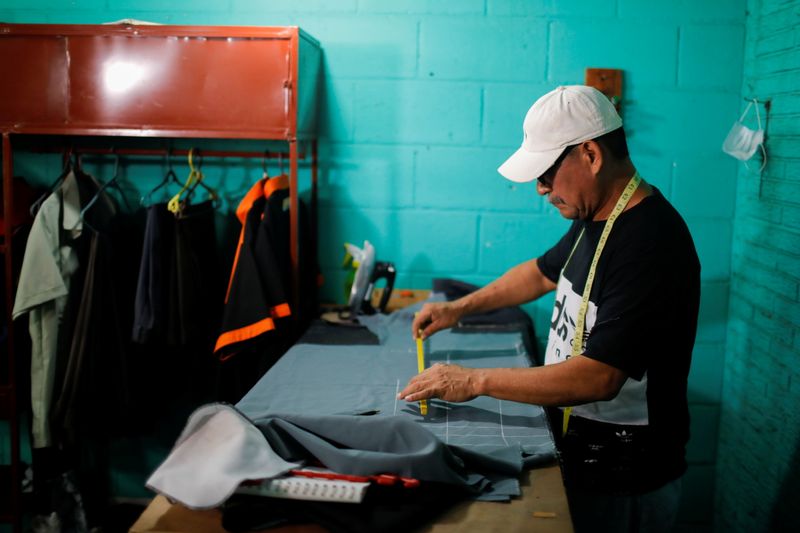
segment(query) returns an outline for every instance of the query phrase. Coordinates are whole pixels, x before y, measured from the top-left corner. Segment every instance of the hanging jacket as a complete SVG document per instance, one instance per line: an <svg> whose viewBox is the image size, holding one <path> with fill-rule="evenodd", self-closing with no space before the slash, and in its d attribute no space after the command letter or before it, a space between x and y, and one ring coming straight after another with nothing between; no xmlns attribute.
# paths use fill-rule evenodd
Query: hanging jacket
<svg viewBox="0 0 800 533"><path fill-rule="evenodd" d="M288 188L288 177L283 177L259 180L244 197L236 212L242 228L225 300L222 331L217 340L214 352L223 360L232 356L248 345L276 329L276 321L290 316L291 312L287 297L288 289L285 264L289 246L284 250L275 243L275 233L283 230L275 227L277 216L270 216L270 198L281 190ZM284 230L288 232L288 224Z"/></svg>

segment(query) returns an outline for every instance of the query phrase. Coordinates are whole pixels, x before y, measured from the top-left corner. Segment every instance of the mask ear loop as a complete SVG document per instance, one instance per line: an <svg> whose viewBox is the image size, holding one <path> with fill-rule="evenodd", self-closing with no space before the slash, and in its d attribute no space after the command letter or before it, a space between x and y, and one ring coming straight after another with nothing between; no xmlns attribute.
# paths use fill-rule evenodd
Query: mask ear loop
<svg viewBox="0 0 800 533"><path fill-rule="evenodd" d="M762 128L760 116L760 113L757 99L754 98L752 102L753 103L755 104L755 109L757 120L757 122L759 130L763 129Z"/></svg>
<svg viewBox="0 0 800 533"><path fill-rule="evenodd" d="M758 114L758 108L756 99L753 99L753 101L749 102L745 109L740 117L739 122L742 124L749 111L754 102L756 102L756 111ZM759 119L759 125L760 123L760 117Z"/></svg>
<svg viewBox="0 0 800 533"><path fill-rule="evenodd" d="M752 105L755 103L755 108L757 120L758 127L759 131L762 130L762 126L760 116L757 99L754 98L748 105L739 121L742 122L747 113ZM763 171L766 165L767 161L767 156L763 141L759 143L762 154L762 163L759 168L759 172ZM745 166L749 172L751 168L748 166L747 161L744 161Z"/></svg>

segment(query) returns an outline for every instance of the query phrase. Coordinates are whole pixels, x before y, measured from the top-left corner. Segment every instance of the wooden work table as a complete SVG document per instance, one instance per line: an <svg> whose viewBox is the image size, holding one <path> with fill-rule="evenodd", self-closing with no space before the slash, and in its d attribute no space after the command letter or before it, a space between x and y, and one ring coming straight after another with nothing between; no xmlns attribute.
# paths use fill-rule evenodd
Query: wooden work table
<svg viewBox="0 0 800 533"><path fill-rule="evenodd" d="M527 471L522 474L521 481L522 496L506 503L475 501L466 501L456 505L427 526L417 531L428 533L504 533L523 532L568 533L573 531L566 494L558 464L554 463ZM226 533L221 524L221 512L217 510L205 511L193 511L177 504L172 505L162 496L157 496L130 529L130 533ZM387 305L387 312L402 308L426 298L430 291L418 290L396 289ZM326 529L314 524L285 526L267 531L281 533L327 533ZM376 289L372 304L377 305L382 289ZM540 518L533 513L545 515Z"/></svg>
<svg viewBox="0 0 800 533"><path fill-rule="evenodd" d="M522 479L522 497L507 503L472 501L460 503L438 518L435 522L417 531L429 533L502 533L523 532L568 533L573 531L565 492L558 464L546 466L524 472ZM157 496L131 528L130 533L226 533L221 524L221 514L219 510L203 511L192 511L180 505L172 505L162 496ZM316 524L286 526L268 530L277 533L324 533L328 531ZM537 518L534 513L544 513L553 517Z"/></svg>

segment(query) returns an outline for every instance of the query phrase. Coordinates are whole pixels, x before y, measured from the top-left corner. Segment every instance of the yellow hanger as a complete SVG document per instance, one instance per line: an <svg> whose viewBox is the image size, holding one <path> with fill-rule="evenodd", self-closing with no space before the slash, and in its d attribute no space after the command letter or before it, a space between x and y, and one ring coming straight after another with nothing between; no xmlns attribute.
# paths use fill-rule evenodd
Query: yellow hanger
<svg viewBox="0 0 800 533"><path fill-rule="evenodd" d="M204 176L201 171L202 160L200 157L199 159L196 178L194 183L190 186L185 202L189 202L198 186L200 186L206 190L215 208L218 206L219 196L215 189L206 184L204 180Z"/></svg>
<svg viewBox="0 0 800 533"><path fill-rule="evenodd" d="M184 185L176 195L172 197L167 206L169 211L176 214L181 210L181 195L203 179L203 176L199 168L195 168L193 162L193 148L190 148L188 155L188 162L190 169L190 173Z"/></svg>

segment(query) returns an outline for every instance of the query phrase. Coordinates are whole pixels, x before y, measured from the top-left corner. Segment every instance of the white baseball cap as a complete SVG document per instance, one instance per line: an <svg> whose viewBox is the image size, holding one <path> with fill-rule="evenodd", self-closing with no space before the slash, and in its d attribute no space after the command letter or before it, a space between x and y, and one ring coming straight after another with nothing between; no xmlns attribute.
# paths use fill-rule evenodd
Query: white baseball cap
<svg viewBox="0 0 800 533"><path fill-rule="evenodd" d="M611 102L603 93L592 87L580 85L561 86L539 98L528 111L523 124L524 137L521 147L498 168L498 172L506 178L515 182L527 182L538 178L554 164L565 148L603 135L621 127L623 122Z"/></svg>

